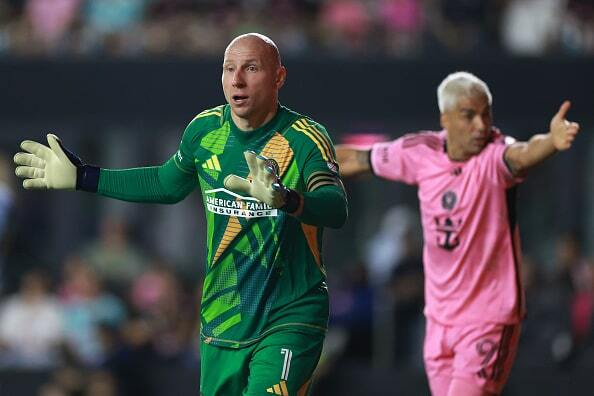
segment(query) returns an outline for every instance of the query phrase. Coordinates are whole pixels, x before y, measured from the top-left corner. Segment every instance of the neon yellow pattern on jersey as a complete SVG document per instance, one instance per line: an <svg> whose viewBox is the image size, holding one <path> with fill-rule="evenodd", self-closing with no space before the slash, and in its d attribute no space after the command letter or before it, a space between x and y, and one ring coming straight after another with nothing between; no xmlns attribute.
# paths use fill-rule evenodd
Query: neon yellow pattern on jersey
<svg viewBox="0 0 594 396"><path fill-rule="evenodd" d="M229 136L230 130L230 126L228 122L225 122L221 128L212 131L208 133L202 138L200 142L200 146L208 150L214 154L219 155L223 154L227 140Z"/></svg>

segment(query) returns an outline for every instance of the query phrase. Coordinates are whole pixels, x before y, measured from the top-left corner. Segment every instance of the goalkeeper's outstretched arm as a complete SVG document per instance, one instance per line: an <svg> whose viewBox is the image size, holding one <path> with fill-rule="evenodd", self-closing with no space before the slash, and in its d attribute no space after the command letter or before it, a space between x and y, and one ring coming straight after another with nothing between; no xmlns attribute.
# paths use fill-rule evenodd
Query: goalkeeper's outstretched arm
<svg viewBox="0 0 594 396"><path fill-rule="evenodd" d="M64 147L56 135L47 135L48 146L32 141L26 140L21 143L21 148L25 151L17 153L14 157L14 162L18 165L14 173L23 179L23 188L30 189L82 190L122 200L137 202L172 203L178 202L190 193L197 186L193 175L178 168L173 159L160 166L117 170L105 169L86 164L77 156Z"/></svg>

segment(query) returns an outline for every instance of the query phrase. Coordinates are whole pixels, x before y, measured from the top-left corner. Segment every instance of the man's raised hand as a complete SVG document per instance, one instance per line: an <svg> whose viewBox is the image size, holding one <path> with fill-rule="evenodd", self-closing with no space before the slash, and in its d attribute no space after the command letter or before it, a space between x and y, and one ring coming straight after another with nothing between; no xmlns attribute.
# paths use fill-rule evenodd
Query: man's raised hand
<svg viewBox="0 0 594 396"><path fill-rule="evenodd" d="M570 148L580 128L579 124L575 122L571 122L566 119L566 115L571 105L570 101L564 101L558 111L552 119L550 123L550 131L555 148L560 151L566 150Z"/></svg>

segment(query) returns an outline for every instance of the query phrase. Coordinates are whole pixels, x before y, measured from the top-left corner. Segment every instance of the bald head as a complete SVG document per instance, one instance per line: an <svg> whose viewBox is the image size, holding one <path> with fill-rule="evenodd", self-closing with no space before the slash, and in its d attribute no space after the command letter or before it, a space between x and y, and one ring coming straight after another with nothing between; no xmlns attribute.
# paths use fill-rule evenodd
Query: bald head
<svg viewBox="0 0 594 396"><path fill-rule="evenodd" d="M236 37L228 46L225 52L223 63L222 83L225 97L231 108L231 113L234 123L242 130L247 131L255 129L272 119L278 108L278 92L285 82L287 71L281 64L278 48L271 39L263 35L255 33L250 33Z"/></svg>
<svg viewBox="0 0 594 396"><path fill-rule="evenodd" d="M246 45L251 48L261 50L264 60L269 63L274 67L281 67L281 59L279 50L275 43L267 36L257 33L247 33L234 38L227 47L225 51L225 58L229 52L229 51L240 45Z"/></svg>

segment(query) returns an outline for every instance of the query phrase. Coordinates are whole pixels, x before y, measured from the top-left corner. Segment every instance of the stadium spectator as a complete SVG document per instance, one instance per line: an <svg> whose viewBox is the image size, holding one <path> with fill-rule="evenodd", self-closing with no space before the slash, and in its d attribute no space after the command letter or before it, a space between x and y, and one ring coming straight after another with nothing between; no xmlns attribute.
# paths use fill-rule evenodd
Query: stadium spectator
<svg viewBox="0 0 594 396"><path fill-rule="evenodd" d="M401 260L407 253L407 236L412 232L413 222L416 218L413 211L409 207L397 205L391 208L384 213L376 233L370 238L365 247L365 256L370 282L375 287L382 287L389 283L394 270Z"/></svg>
<svg viewBox="0 0 594 396"><path fill-rule="evenodd" d="M142 46L141 26L150 1L146 0L104 0L100 1L86 0L81 15L83 23L83 50L92 53L105 53L118 56L134 55L140 53Z"/></svg>
<svg viewBox="0 0 594 396"><path fill-rule="evenodd" d="M373 289L369 283L366 266L362 263L358 263L349 270L342 282L337 281L338 285L334 287L331 297L331 309L330 326L341 328L346 334L344 349L340 357L342 359L356 359L370 364L372 358L373 324Z"/></svg>
<svg viewBox="0 0 594 396"><path fill-rule="evenodd" d="M409 56L412 54L416 54L421 50L423 38L422 36L425 28L425 12L424 3L419 0L383 0L378 2L377 8L378 18L378 23L383 31L383 40L386 46L386 53L398 56Z"/></svg>
<svg viewBox="0 0 594 396"><path fill-rule="evenodd" d="M103 363L106 357L102 336L102 327L117 328L126 320L127 313L124 306L119 298L102 288L101 281L95 272L83 261L72 258L64 265L64 273L61 288L61 301L64 313L64 328L66 341L76 360L81 366L96 367Z"/></svg>
<svg viewBox="0 0 594 396"><path fill-rule="evenodd" d="M135 279L142 274L143 270L148 267L148 258L143 254L141 249L134 245L130 239L128 230L129 226L123 219L110 216L102 220L100 226L100 231L98 239L89 243L81 250L80 255L81 259L90 265L102 281L106 283L109 288L120 294L127 290Z"/></svg>
<svg viewBox="0 0 594 396"><path fill-rule="evenodd" d="M542 56L547 54L559 44L560 34L564 17L563 7L565 2L561 0L514 0L509 2L503 13L500 30L504 47L510 54L525 56Z"/></svg>
<svg viewBox="0 0 594 396"><path fill-rule="evenodd" d="M154 267L137 278L131 289L131 301L136 313L146 320L151 329L152 335L152 343L156 354L164 361L172 362L177 361L190 361L194 358L191 346L197 319L197 311L194 299L186 293L180 279L167 267L163 265Z"/></svg>
<svg viewBox="0 0 594 396"><path fill-rule="evenodd" d="M27 0L25 8L25 17L30 28L33 40L32 45L38 45L40 52L51 56L59 53L63 53L69 51L67 40L72 38L71 32L78 16L79 9L82 5L82 0Z"/></svg>
<svg viewBox="0 0 594 396"><path fill-rule="evenodd" d="M372 29L372 19L366 2L359 0L329 0L323 4L322 8L319 15L319 26L323 33L323 38L326 47L337 53L344 53L361 52L374 49L367 46L368 39Z"/></svg>
<svg viewBox="0 0 594 396"><path fill-rule="evenodd" d="M57 301L50 292L49 280L44 273L39 270L33 270L23 276L18 293L5 299L0 308L0 366L14 368L43 369L57 367L61 362L61 350L65 337L65 329L63 313Z"/></svg>
<svg viewBox="0 0 594 396"><path fill-rule="evenodd" d="M423 265L421 247L412 227L403 235L403 254L394 267L388 286L393 303L394 327L394 347L395 363L401 367L420 366L422 361L420 352L422 344L422 338L424 321L423 317L424 293Z"/></svg>
<svg viewBox="0 0 594 396"><path fill-rule="evenodd" d="M551 290L557 292L559 305L556 315L556 321L564 324L552 341L552 351L556 362L563 363L573 357L579 345L590 340L594 303L594 274L591 262L583 256L579 240L574 233L563 233L557 239L555 248L555 266L554 281Z"/></svg>

